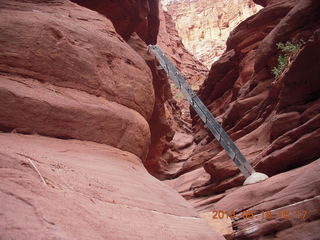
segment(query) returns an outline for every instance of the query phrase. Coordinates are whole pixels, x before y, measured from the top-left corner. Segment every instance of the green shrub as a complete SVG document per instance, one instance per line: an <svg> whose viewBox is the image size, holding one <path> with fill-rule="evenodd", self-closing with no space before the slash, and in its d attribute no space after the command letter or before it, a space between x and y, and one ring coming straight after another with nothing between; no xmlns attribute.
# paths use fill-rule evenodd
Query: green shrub
<svg viewBox="0 0 320 240"><path fill-rule="evenodd" d="M276 67L275 67L271 70L272 74L276 77L279 77L286 67L288 63L289 57L290 56L284 55L280 55L278 58L278 63Z"/></svg>
<svg viewBox="0 0 320 240"><path fill-rule="evenodd" d="M301 48L305 43L303 40L299 40L298 42L294 43L288 41L285 43L280 42L276 44L278 49L283 53L281 54L280 54L277 60L278 64L271 70L272 74L277 78L281 75L287 66L289 62L289 61Z"/></svg>

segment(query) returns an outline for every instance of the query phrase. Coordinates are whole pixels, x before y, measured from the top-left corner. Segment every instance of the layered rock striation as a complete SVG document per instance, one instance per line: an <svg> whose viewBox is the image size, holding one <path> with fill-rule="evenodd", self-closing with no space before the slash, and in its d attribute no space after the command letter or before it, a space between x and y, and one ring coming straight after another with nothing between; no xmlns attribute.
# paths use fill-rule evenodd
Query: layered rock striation
<svg viewBox="0 0 320 240"><path fill-rule="evenodd" d="M122 29L102 15L67 0L37 1L0 1L0 102L0 177L0 236L5 239L151 239L224 239L202 221L190 205L173 190L150 175L144 167L152 147L158 144L159 139L170 133L169 123L160 118L164 118L165 91L158 91L157 87L165 88L167 82L158 82L156 64L152 56L144 55L145 42L131 33L127 43L118 33L123 34ZM129 11L139 12L142 1L133 1ZM155 129L166 129L157 135ZM114 14L120 9L114 6ZM150 8L146 14L153 15ZM123 28L132 31L131 27ZM140 41L142 48L137 47Z"/></svg>
<svg viewBox="0 0 320 240"><path fill-rule="evenodd" d="M320 17L320 7L318 1L291 0L293 1L255 1L265 7L261 11L239 24L230 34L224 54L212 66L209 74L198 92L200 97L257 171L268 174L271 178L264 182L242 187L244 178L231 160L218 144L196 115L192 114L196 146L192 154L176 173L176 179L166 182L175 188L200 211L209 212L213 210L235 212L236 216L233 220L234 238L240 239L318 239L319 235L316 230L319 225L319 215L316 210L319 203L319 177L316 173L318 168L320 153L318 146L320 142L319 133L320 102L319 97L320 87L319 76L320 53L319 49ZM309 213L304 219L297 217L297 212L304 210ZM262 216L262 212L272 212L272 217L267 219ZM247 212L257 215L253 218L245 217ZM289 213L290 217L283 217L283 212ZM279 71L274 71L276 67Z"/></svg>
<svg viewBox="0 0 320 240"><path fill-rule="evenodd" d="M158 44L161 48L175 65L183 75L190 85L191 85L195 88L202 84L204 80L208 73L208 69L188 51L185 47L179 34L177 30L174 22L171 15L166 11L160 9L160 27L158 39Z"/></svg>
<svg viewBox="0 0 320 240"><path fill-rule="evenodd" d="M260 9L252 0L231 0L227 1L219 0L210 1L206 0L198 0L194 1L186 0L181 0L179 1L170 1L166 2L165 6L172 17L182 41L187 49L201 62L209 68L215 60L216 61L222 55L225 50L225 43L231 31L241 22L256 12Z"/></svg>
<svg viewBox="0 0 320 240"><path fill-rule="evenodd" d="M111 22L93 12L77 8L73 5L67 4L63 10L59 12L59 6L66 3L57 1L50 9L50 4L39 5L20 2L2 3L1 43L0 69L2 73L1 116L0 124L3 128L14 129L18 132L31 133L64 138L73 138L107 144L133 153L142 158L146 157L150 140L150 131L147 122L152 114L154 103L154 91L151 79L152 75L144 60L123 41L115 32ZM29 7L29 12L22 9ZM122 71L127 68L131 71Z"/></svg>
<svg viewBox="0 0 320 240"><path fill-rule="evenodd" d="M307 2L292 1L283 5L275 3L267 5L261 12L241 24L231 33L227 46L227 50L220 60L213 64L209 75L199 92L200 97L213 113L220 120L223 127L237 143L247 157L257 169L271 175L275 174L316 159L319 155L318 150L311 143L302 150L301 146L310 141L316 144L318 133L318 112L319 102L318 98L319 86L317 65L319 61L318 36L319 25L317 12L318 6L313 1ZM288 62L281 75L274 77L270 71L277 66L277 57L283 53L277 49L277 43L289 41L294 44L301 40L305 41L303 45ZM219 151L211 137L207 138L198 117L193 118L197 135L197 141L204 143L204 149L211 145L212 153ZM225 160L224 154L218 154L215 158L217 165L213 164L215 172L212 177L219 181L219 168ZM227 173L225 164L220 176L231 176L235 174L230 167ZM279 13L277 19L274 11ZM209 163L207 170L211 172ZM295 20L299 15L300 21ZM312 69L311 72L304 69ZM270 25L267 20L269 16ZM210 160L212 164L215 160ZM260 31L256 31L257 27Z"/></svg>

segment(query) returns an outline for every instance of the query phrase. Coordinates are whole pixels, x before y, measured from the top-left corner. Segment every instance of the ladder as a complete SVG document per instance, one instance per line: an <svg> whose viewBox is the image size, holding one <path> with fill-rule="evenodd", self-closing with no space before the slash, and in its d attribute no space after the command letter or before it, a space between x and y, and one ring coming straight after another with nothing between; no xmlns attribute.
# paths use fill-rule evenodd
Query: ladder
<svg viewBox="0 0 320 240"><path fill-rule="evenodd" d="M253 168L221 126L213 116L197 95L196 95L187 82L169 59L165 55L159 47L155 45L149 45L149 49L153 52L160 63L161 66L167 73L176 86L177 86L205 124L236 165L244 176L247 178L253 173L255 172Z"/></svg>

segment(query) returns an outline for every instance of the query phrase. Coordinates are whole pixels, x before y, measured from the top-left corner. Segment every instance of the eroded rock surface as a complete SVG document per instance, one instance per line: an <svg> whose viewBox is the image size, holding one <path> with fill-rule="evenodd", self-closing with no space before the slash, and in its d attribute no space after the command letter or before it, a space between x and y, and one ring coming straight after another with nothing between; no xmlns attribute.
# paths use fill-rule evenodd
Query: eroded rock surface
<svg viewBox="0 0 320 240"><path fill-rule="evenodd" d="M200 85L202 84L206 77L208 73L207 67L193 56L185 47L180 36L179 35L174 22L170 14L166 11L160 8L160 26L158 39L158 43L157 43L181 73L190 85L194 90L198 90ZM171 83L172 98L176 101L177 105L181 110L181 115L179 109L175 109L174 113L175 119L179 126L174 128L178 130L181 129L188 132L190 128L185 122L181 122L180 120L190 122L190 116L189 103L185 100L183 96L177 87L170 81Z"/></svg>
<svg viewBox="0 0 320 240"><path fill-rule="evenodd" d="M112 21L117 32L127 41L131 37L132 33L137 32L144 41L148 44L155 44L157 41L157 36L158 34L160 21L159 16L159 0L135 0L131 1L125 0L120 0L116 1L110 0L103 1L99 0L71 0L83 6L98 12L105 16Z"/></svg>
<svg viewBox="0 0 320 240"><path fill-rule="evenodd" d="M178 31L186 48L200 61L209 68L223 53L225 49L225 43L230 33L237 25L248 17L257 12L260 8L251 0L228 0L230 1L216 0L212 1L206 0L188 1L190 0L181 0L177 1L173 1L166 4L169 13L172 17L176 25Z"/></svg>
<svg viewBox="0 0 320 240"><path fill-rule="evenodd" d="M83 140L90 140L115 146L127 151L132 151L142 158L146 156L150 139L150 133L147 122L151 116L154 104L154 91L151 79L151 72L143 59L134 51L116 34L110 21L94 12L77 8L74 4L56 1L51 4L34 4L19 2L9 2L3 1L1 5L1 44L0 69L2 73L1 90L2 99L0 125L4 128L16 129L18 132L31 133L67 138L77 138ZM128 134L137 139L129 144L123 134ZM82 109L83 113L75 116L76 108ZM92 132L92 127L99 130ZM130 146L134 141L137 146ZM113 107L104 107L108 105Z"/></svg>
<svg viewBox="0 0 320 240"><path fill-rule="evenodd" d="M149 50L148 47L137 34L133 34L128 41L128 43L134 50L140 54L146 62L151 70L153 84L155 91L155 103L153 113L149 122L151 134L151 143L147 158L144 162L145 166L150 173L158 178L163 178L167 171L167 160L163 159L163 155L167 150L170 142L174 135L177 123L176 122L173 114L177 109L176 103L172 98L169 81L167 76L155 57Z"/></svg>
<svg viewBox="0 0 320 240"><path fill-rule="evenodd" d="M196 146L192 154L175 174L176 179L166 181L200 210L209 211L214 209L231 211L235 209L218 209L222 208L236 208L238 218L233 223L236 239L318 239L320 235L315 232L319 225L319 217L315 210L319 206L318 177L312 169L318 169L320 153L318 146L320 142L319 133L320 102L319 98L320 86L320 53L319 49L320 41L320 7L318 1L255 1L264 6L262 10L237 26L231 33L227 43L227 49L220 59L212 65L209 75L199 91L200 97L257 171L264 173L272 177L264 182L241 187L245 179L197 116L193 115L193 122ZM298 210L309 209L311 218L300 220L277 218L272 220L259 218L251 219L240 218L244 210L271 211L279 208L294 213ZM270 71L278 65L277 59L283 52L277 48L277 43L287 41L294 45L304 42L296 52L292 52L287 65L276 78ZM233 207L226 207L229 203Z"/></svg>
<svg viewBox="0 0 320 240"><path fill-rule="evenodd" d="M276 64L277 57L280 53L273 55L263 69L255 72L255 63L260 59L258 55L260 44L266 44L262 40L265 35L265 31L269 28L269 34L275 34L265 18L277 15L267 15L277 9L281 12L277 21L273 18L269 20L274 28L280 24L288 24L283 19L301 5L294 2L283 4L272 4L267 6L258 14L239 25L230 36L228 43L228 50L212 67L209 75L199 92L200 97L221 123L256 170L271 175L305 164L316 159L320 154L316 146L319 141L319 102L318 95L320 87L318 79L320 73L318 67L320 53L319 48L319 30L314 30L319 27L317 2L309 2L310 7L300 11L315 19L306 22L303 31L294 30L287 35L287 41L293 42L304 37L305 43L286 68L281 76L276 78L271 74L271 70ZM185 163L184 172L203 165L211 180L206 182L206 186L197 190L199 195L215 192L220 192L242 183L243 179L238 175L239 171L234 165L205 128L198 117L194 116L193 121L196 132L195 141L199 143L193 157ZM246 32L253 33L258 25L261 30L254 35L254 39L248 40ZM276 42L272 42L273 47L276 48ZM313 69L306 72L305 69Z"/></svg>
<svg viewBox="0 0 320 240"><path fill-rule="evenodd" d="M158 44L161 48L171 60L183 75L188 82L193 88L202 84L204 80L208 73L208 69L187 50L184 45L181 37L178 33L175 23L172 18L172 16L168 12L161 9L160 12L160 28L158 40Z"/></svg>
<svg viewBox="0 0 320 240"><path fill-rule="evenodd" d="M112 22L102 15L66 0L38 1L0 1L0 102L0 178L0 236L5 239L152 239L224 239L201 220L191 206L173 190L151 176L143 166L147 158L150 147L168 133L164 132L154 138L150 132L157 128L162 129L170 124L162 119L153 121L156 116L164 117L165 91L155 93L155 86L164 87L166 82L156 82L154 62L133 46L138 40L130 45L116 32ZM142 1L134 1L131 11L139 11Z"/></svg>
<svg viewBox="0 0 320 240"><path fill-rule="evenodd" d="M156 179L150 176L137 156L103 144L76 140L63 140L39 136L27 136L18 134L2 133L0 137L0 174L1 178L0 191L1 211L0 233L2 238L7 239L72 239L170 239L225 239L214 232L199 218L197 214L185 200L175 192ZM46 186L42 183L38 171L45 180Z"/></svg>
<svg viewBox="0 0 320 240"><path fill-rule="evenodd" d="M274 176L264 182L233 189L226 193L220 196L221 200L216 197L206 198L200 198L194 201L194 205L200 212L223 211L225 215L231 215L233 221L232 225L234 230L233 239L240 239L319 239L319 235L318 231L320 218L319 210L320 202L320 176L319 178L320 159L306 166Z"/></svg>

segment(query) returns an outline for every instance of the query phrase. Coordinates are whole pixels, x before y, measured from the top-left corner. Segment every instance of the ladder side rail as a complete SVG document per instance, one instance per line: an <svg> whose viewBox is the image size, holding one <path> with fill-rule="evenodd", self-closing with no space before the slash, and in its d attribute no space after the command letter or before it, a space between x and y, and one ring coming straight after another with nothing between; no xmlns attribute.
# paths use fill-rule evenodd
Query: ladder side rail
<svg viewBox="0 0 320 240"><path fill-rule="evenodd" d="M150 47L156 55L161 65L175 84L181 91L188 101L193 107L198 114L201 119L207 126L214 136L225 150L229 156L244 175L248 177L254 170L250 164L245 158L240 151L236 146L228 135L214 117L208 109L194 92L191 88L187 82L181 75L175 66L171 62L163 53L159 47L155 46L150 46Z"/></svg>

